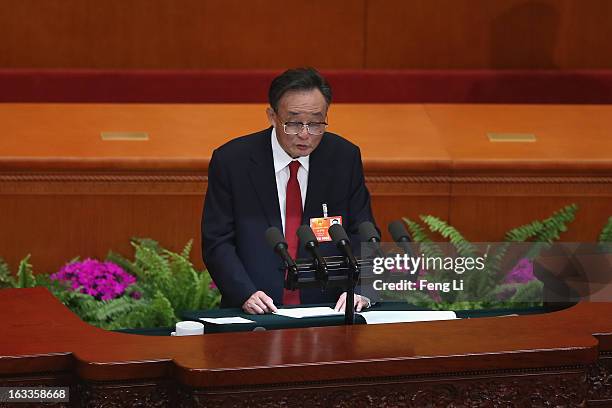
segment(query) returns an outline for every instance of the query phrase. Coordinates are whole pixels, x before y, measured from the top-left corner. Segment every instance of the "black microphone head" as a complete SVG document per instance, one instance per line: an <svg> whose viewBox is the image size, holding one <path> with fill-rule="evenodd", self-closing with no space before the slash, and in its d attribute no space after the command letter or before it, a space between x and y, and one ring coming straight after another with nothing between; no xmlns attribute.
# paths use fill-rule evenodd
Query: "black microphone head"
<svg viewBox="0 0 612 408"><path fill-rule="evenodd" d="M380 242L381 238L376 228L372 222L366 221L359 225L359 229L360 239L363 242L369 242L371 241Z"/></svg>
<svg viewBox="0 0 612 408"><path fill-rule="evenodd" d="M297 233L297 235L301 246L304 246L310 243L314 243L314 246L318 246L318 242L310 226L306 225L302 225L298 228Z"/></svg>
<svg viewBox="0 0 612 408"><path fill-rule="evenodd" d="M272 226L267 229L265 233L265 237L270 247L276 250L277 246L282 243L286 248L287 243L283 235L280 230L276 227Z"/></svg>
<svg viewBox="0 0 612 408"><path fill-rule="evenodd" d="M337 245L339 243L344 240L345 241L350 242L350 241L343 227L339 224L335 224L330 226L328 231L330 236L335 244Z"/></svg>
<svg viewBox="0 0 612 408"><path fill-rule="evenodd" d="M388 227L389 232L395 242L398 242L407 239L408 241L412 241L410 235L406 229L403 222L399 220L397 220L390 223Z"/></svg>

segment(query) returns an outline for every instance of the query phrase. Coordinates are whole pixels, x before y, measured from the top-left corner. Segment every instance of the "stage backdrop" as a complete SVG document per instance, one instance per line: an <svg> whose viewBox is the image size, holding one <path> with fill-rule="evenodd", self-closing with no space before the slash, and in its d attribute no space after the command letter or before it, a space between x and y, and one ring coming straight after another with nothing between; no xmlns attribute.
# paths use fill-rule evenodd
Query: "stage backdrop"
<svg viewBox="0 0 612 408"><path fill-rule="evenodd" d="M369 68L396 69L459 69L472 68L495 69L551 69L612 68L612 23L612 2L605 0L340 0L314 0L307 2L299 0L184 0L178 1L156 0L0 0L0 68L55 68L238 69L286 68L290 66L311 65L324 69Z"/></svg>

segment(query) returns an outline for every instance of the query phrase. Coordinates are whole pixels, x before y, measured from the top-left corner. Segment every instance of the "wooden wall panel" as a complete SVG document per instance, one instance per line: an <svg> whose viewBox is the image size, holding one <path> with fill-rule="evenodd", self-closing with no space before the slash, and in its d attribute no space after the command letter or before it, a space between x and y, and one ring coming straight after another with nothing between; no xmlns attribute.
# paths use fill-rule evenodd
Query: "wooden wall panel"
<svg viewBox="0 0 612 408"><path fill-rule="evenodd" d="M418 222L420 214L430 214L443 219L450 219L450 196L451 190L449 181L432 181L425 177L418 177L402 175L390 176L374 176L366 175L366 184L371 194L372 208L376 223L382 233L382 242L393 242L392 238L388 231L388 226L390 222L406 217Z"/></svg>
<svg viewBox="0 0 612 408"><path fill-rule="evenodd" d="M0 68L203 69L219 68L224 69L276 69L301 65L311 65L321 68L379 68L388 69L523 68L527 69L586 68L612 68L612 46L608 40L612 35L612 3L606 0L341 0L330 2L323 0L304 2L297 0L187 0L175 1L153 0L0 0Z"/></svg>
<svg viewBox="0 0 612 408"><path fill-rule="evenodd" d="M308 2L273 0L240 1L194 0L169 1L159 0L52 0L48 1L26 0L1 0L0 5L5 12L0 13L0 67L35 68L176 68L195 69L224 68L285 68L290 66L315 65L320 68L355 68L363 66L363 43L365 0L346 0L331 2L317 0Z"/></svg>
<svg viewBox="0 0 612 408"><path fill-rule="evenodd" d="M581 68L585 67L602 68L612 68L612 46L608 39L612 38L612 2L605 0L589 0L587 1L573 1L568 4L563 21L563 28L565 35L561 43L563 47L559 63L562 68Z"/></svg>
<svg viewBox="0 0 612 408"><path fill-rule="evenodd" d="M364 58L364 48L365 0L346 0L329 2L325 0L306 1L262 0L251 1L235 0L225 1L207 0L203 16L205 22L202 33L205 42L202 50L205 55L205 68L267 68L280 69L295 66L315 66L319 68L358 68L363 66Z"/></svg>
<svg viewBox="0 0 612 408"><path fill-rule="evenodd" d="M19 261L29 253L36 273L53 273L74 256L104 258L109 249L130 257L134 254L129 242L130 237L144 237L156 239L165 247L174 251L180 251L190 238L194 240L192 260L198 268L202 268L200 223L206 183L202 181L189 182L188 179L205 180L203 175L182 175L182 181L171 182L172 176L147 174L140 183L129 182L133 175L108 176L72 173L64 176L37 175L28 177L35 181L23 181L26 176L14 176L22 181L9 182L0 173L0 254L15 271ZM386 228L390 222L406 216L416 220L419 214L432 214L445 219L449 219L449 183L417 182L421 178L367 176L367 185L371 192L374 215L386 241L391 240ZM67 181L70 177L81 179L76 182ZM54 177L58 180L65 176L64 181L49 181ZM105 177L115 181L101 181Z"/></svg>
<svg viewBox="0 0 612 408"><path fill-rule="evenodd" d="M562 234L561 240L567 242L596 242L599 235L608 218L612 215L612 188L611 184L588 184L555 182L551 180L539 183L525 180L500 184L492 183L459 183L453 187L453 194L450 200L449 220L468 240L486 242L500 242L508 230L538 220L543 220L563 207L572 204L578 204L578 209L574 222L568 225L568 231Z"/></svg>
<svg viewBox="0 0 612 408"><path fill-rule="evenodd" d="M458 0L411 0L407 1L399 0L369 0L368 5L367 38L366 45L366 68L470 68L486 66L488 61L488 40L485 26L493 13L490 1L479 1L473 2ZM472 7L473 3L478 3L478 7Z"/></svg>
<svg viewBox="0 0 612 408"><path fill-rule="evenodd" d="M609 22L612 6L608 0L495 0L369 0L367 14L366 68L441 69L488 68L501 69L612 68L612 49L608 39L612 34Z"/></svg>
<svg viewBox="0 0 612 408"><path fill-rule="evenodd" d="M9 263L12 271L16 271L19 261L29 253L35 273L54 273L65 263L75 257L104 259L110 249L132 259L133 251L129 241L132 236L157 239L163 247L179 252L190 239L195 240L191 258L199 268L203 267L200 242L200 217L203 203L204 191L195 191L189 194L169 191L156 193L142 193L144 189L154 189L153 183L143 183L144 188L139 192L112 192L111 184L90 182L90 192L77 192L83 190L68 183L55 191L48 190L48 182L42 181L31 184L31 188L39 191L45 189L48 193L18 194L0 194L0 223L2 230L0 238L0 255ZM165 190L172 189L171 183L162 183ZM91 193L95 188L99 191Z"/></svg>

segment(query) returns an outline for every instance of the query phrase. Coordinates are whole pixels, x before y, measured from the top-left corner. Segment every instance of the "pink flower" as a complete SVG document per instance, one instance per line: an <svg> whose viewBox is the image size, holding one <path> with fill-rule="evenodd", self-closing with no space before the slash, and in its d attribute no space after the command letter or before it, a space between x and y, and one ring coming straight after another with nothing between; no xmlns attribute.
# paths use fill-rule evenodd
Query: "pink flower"
<svg viewBox="0 0 612 408"><path fill-rule="evenodd" d="M508 275L507 274L504 280L504 283L526 283L531 281L535 279L533 271L533 265L531 261L526 258L522 258L519 262Z"/></svg>
<svg viewBox="0 0 612 408"><path fill-rule="evenodd" d="M56 273L51 275L51 279L63 282L70 290L88 294L99 300L110 300L124 295L126 288L136 283L136 278L123 270L120 266L110 262L102 262L88 258L83 261L75 262L68 264L63 267Z"/></svg>

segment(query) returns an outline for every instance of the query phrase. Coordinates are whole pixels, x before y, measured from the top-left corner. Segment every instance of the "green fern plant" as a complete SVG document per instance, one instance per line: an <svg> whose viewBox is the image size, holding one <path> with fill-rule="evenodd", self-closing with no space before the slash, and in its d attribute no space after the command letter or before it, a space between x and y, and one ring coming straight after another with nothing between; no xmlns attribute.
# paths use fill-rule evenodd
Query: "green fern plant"
<svg viewBox="0 0 612 408"><path fill-rule="evenodd" d="M123 313L105 328L112 330L127 328L148 327L146 328L159 327L167 327L176 324L176 317L171 305L167 299L159 291L153 295L150 301L143 303L142 302L134 304L129 313Z"/></svg>
<svg viewBox="0 0 612 408"><path fill-rule="evenodd" d="M32 266L29 261L31 256L29 253L27 256L20 261L16 275L16 277L13 277L6 262L0 257L0 288L27 288L37 286L37 279L33 273Z"/></svg>
<svg viewBox="0 0 612 408"><path fill-rule="evenodd" d="M8 265L4 259L0 257L0 289L7 288L11 288L15 287L15 281L11 273Z"/></svg>
<svg viewBox="0 0 612 408"><path fill-rule="evenodd" d="M598 238L599 242L604 243L611 243L612 241L612 215L608 220L606 224L603 228Z"/></svg>
<svg viewBox="0 0 612 408"><path fill-rule="evenodd" d="M32 266L29 261L30 257L29 253L25 258L21 260L18 267L17 276L17 283L16 288L26 288L33 287L37 284L33 274Z"/></svg>
<svg viewBox="0 0 612 408"><path fill-rule="evenodd" d="M434 309L443 309L450 310L512 306L532 306L538 304L534 299L541 299L542 283L536 280L524 284L504 283L505 276L522 258L533 259L544 246L558 240L561 234L567 230L567 225L573 221L578 208L574 203L555 212L548 218L514 228L506 233L504 242L487 250L483 270L476 273L467 274L464 278L464 285L467 290L425 294L417 291L406 291L402 293L403 298L412 303ZM472 258L478 255L478 248L467 240L459 231L445 221L430 215L420 215L421 224L408 218L403 219L411 233L413 241L419 245L419 249L426 258L442 258L444 251L434 242L431 233L449 242L458 256ZM446 270L428 270L428 281L444 283L456 278L455 274L450 274ZM511 245L518 242L533 242L526 253L509 252ZM503 293L514 293L508 300L500 301Z"/></svg>
<svg viewBox="0 0 612 408"><path fill-rule="evenodd" d="M427 225L432 233L438 233L443 238L448 240L454 247L460 256L471 257L475 255L476 251L473 245L465 239L459 231L444 221L434 216L428 215L424 216L420 216L421 220Z"/></svg>
<svg viewBox="0 0 612 408"><path fill-rule="evenodd" d="M105 329L144 328L173 326L178 320L177 313L182 310L207 309L217 307L220 302L220 292L211 285L212 279L206 270L200 271L195 268L189 259L192 247L192 241L188 242L179 254L163 248L155 240L135 238L131 242L134 249L133 261L110 250L106 260L116 263L129 273L137 277L137 283L131 286L129 292L118 298L104 301L98 300L88 295L70 290L56 280L51 280L48 275L32 275L27 257L20 265L17 279L25 285L35 285L47 287L58 299L86 322ZM9 278L8 268L0 262L0 280L4 269Z"/></svg>
<svg viewBox="0 0 612 408"><path fill-rule="evenodd" d="M145 297L150 297L159 292L163 296L169 301L175 311L183 310L206 309L216 307L220 302L220 292L212 286L212 281L207 271L197 271L190 260L190 255L193 244L190 240L179 254L162 248L154 240L132 239L132 245L135 250L134 261L130 261L118 254L112 252L107 256L107 260L114 262L140 278L138 285L143 292Z"/></svg>

